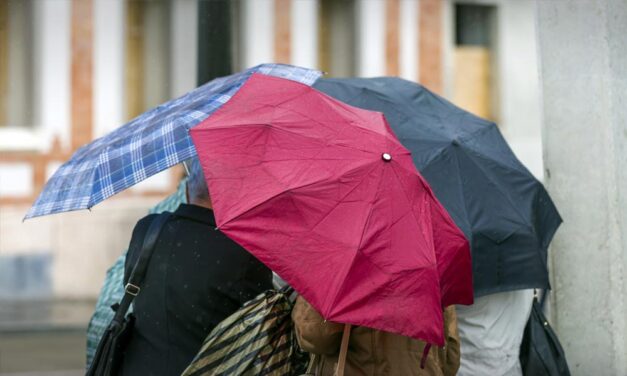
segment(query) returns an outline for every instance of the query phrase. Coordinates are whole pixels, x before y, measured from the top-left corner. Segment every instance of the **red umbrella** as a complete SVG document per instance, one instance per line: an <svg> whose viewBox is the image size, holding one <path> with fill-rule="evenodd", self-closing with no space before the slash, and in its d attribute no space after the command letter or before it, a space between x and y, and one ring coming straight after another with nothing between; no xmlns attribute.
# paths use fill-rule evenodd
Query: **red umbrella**
<svg viewBox="0 0 627 376"><path fill-rule="evenodd" d="M243 246L290 284L328 320L364 326L405 335L440 345L444 345L442 307L452 304L471 304L473 299L470 255L467 241L435 197L415 168L410 154L398 141L381 113L351 107L311 88L288 80L255 74L228 103L202 123L190 131L208 182L218 226L223 232Z"/></svg>

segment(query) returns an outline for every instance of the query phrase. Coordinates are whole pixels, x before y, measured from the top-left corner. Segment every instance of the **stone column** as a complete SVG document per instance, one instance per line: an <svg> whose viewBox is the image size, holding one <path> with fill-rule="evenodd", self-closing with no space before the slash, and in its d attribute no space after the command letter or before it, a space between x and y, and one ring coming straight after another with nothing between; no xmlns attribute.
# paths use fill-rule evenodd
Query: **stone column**
<svg viewBox="0 0 627 376"><path fill-rule="evenodd" d="M443 19L442 15L444 4L443 0L419 0L419 63L418 67L419 73L419 82L432 91L442 95L443 87L443 56L442 47L444 43L443 36Z"/></svg>
<svg viewBox="0 0 627 376"><path fill-rule="evenodd" d="M623 0L578 0L560 1L538 0L537 5L541 82L543 93L543 141L546 184L564 219L564 223L556 235L551 249L553 286L552 303L552 319L566 352L573 375L627 375L627 64L627 3Z"/></svg>
<svg viewBox="0 0 627 376"><path fill-rule="evenodd" d="M71 142L72 150L75 150L91 141L93 137L93 24L93 0L73 0L71 7L71 99Z"/></svg>

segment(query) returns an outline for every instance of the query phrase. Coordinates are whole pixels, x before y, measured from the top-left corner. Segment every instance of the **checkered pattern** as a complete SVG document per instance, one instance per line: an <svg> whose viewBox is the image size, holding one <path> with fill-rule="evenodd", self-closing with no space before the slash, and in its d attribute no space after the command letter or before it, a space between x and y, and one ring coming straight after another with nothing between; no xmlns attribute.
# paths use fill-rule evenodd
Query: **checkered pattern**
<svg viewBox="0 0 627 376"><path fill-rule="evenodd" d="M114 312L111 308L112 305L120 302L124 294L123 282L124 274L124 269L127 251L124 252L109 269L99 295L94 314L92 316L87 329L87 346L86 350L87 360L87 368L91 363L101 338L109 324L113 318ZM166 211L174 212L181 203L186 203L186 179L180 183L176 192L172 194L152 208L148 213L159 213ZM132 305L128 311L132 312Z"/></svg>
<svg viewBox="0 0 627 376"><path fill-rule="evenodd" d="M252 74L257 72L293 80L309 85L313 84L320 75L320 71L280 64L264 64L236 74L216 79L180 97L148 111L109 134L82 147L51 178L38 198L24 218L28 218L62 212L88 208L121 191L184 160L196 155L189 131L228 101Z"/></svg>

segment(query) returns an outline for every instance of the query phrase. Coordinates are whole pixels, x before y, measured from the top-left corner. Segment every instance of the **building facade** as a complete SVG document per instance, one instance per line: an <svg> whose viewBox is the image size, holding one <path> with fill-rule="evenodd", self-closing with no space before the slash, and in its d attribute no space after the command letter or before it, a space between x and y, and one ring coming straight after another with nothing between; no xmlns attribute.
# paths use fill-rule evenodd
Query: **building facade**
<svg viewBox="0 0 627 376"><path fill-rule="evenodd" d="M110 131L148 109L197 86L199 51L198 35L202 21L197 0L147 0L143 1L81 0L0 0L0 298L95 298L103 279L105 270L127 245L134 223L153 204L175 188L182 171L174 167L85 212L68 213L21 222L24 214L53 172L80 146ZM264 62L280 62L321 69L329 76L373 76L392 75L419 82L470 111L497 122L514 151L536 176L543 177L534 3L530 1L479 0L233 0L217 16L229 25L230 33L209 32L204 46L210 59L222 60L225 56L211 56L211 45L229 39L231 70L236 71Z"/></svg>

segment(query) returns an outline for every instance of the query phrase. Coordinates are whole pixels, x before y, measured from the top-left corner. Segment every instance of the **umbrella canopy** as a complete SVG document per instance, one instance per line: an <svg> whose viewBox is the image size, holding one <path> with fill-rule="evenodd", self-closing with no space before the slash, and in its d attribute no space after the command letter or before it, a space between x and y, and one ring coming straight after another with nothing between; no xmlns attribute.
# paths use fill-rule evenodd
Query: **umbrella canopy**
<svg viewBox="0 0 627 376"><path fill-rule="evenodd" d="M467 241L435 197L414 166L410 154L395 137L382 114L351 107L304 85L289 80L254 74L225 106L190 131L206 176L219 229L244 247L278 274L308 300L326 319L398 333L443 345L442 307L452 304L472 304L472 290L470 255Z"/></svg>
<svg viewBox="0 0 627 376"><path fill-rule="evenodd" d="M420 85L397 78L382 77L367 79L320 79L314 84L315 88L349 104L365 109L383 112L402 144L411 151L415 165L432 187L437 197L470 241L472 251L474 290L476 296L524 288L549 288L547 261L547 248L562 219L543 186L516 158L494 123L479 118L457 107Z"/></svg>
<svg viewBox="0 0 627 376"><path fill-rule="evenodd" d="M187 132L210 115L230 99L250 76L255 72L285 78L307 84L311 84L321 75L318 71L281 64L264 64L233 75L216 79L176 99L172 100L146 112L112 132L80 148L71 159L61 166L49 180L34 204L26 215L25 219L33 217L81 209L90 208L105 199L197 154Z"/></svg>

